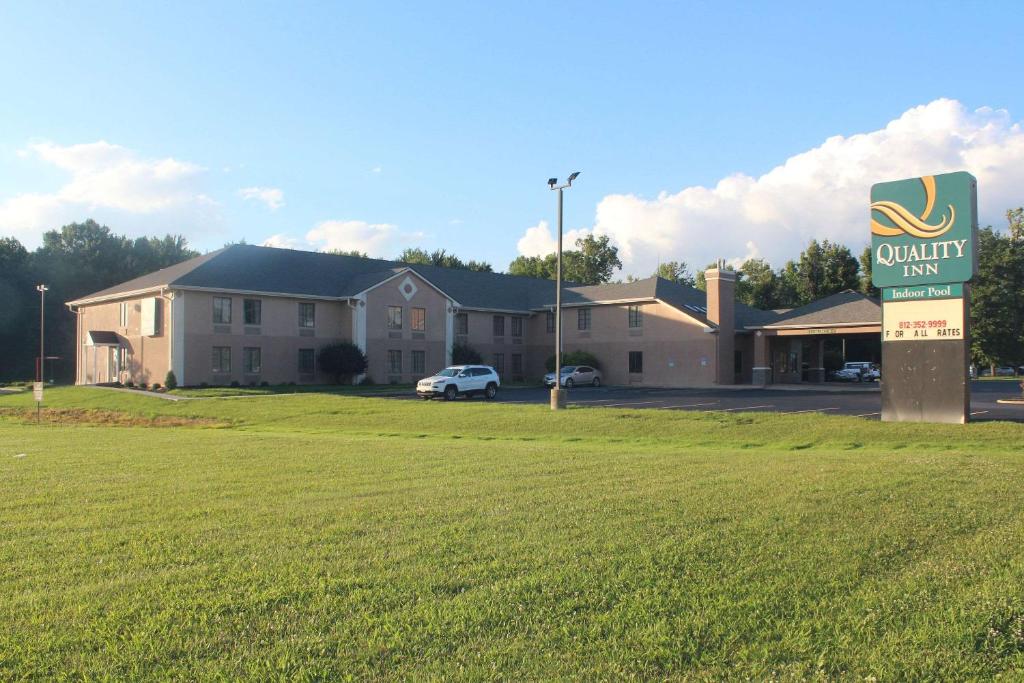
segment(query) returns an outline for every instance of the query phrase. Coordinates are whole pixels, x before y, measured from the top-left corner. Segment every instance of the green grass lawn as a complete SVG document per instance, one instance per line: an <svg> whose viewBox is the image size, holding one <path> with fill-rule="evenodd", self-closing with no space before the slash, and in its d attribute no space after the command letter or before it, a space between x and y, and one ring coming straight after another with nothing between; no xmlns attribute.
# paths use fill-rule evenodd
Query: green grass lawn
<svg viewBox="0 0 1024 683"><path fill-rule="evenodd" d="M964 426L888 424L841 417L588 409L553 414L542 406L407 401L309 394L182 402L86 388L49 390L43 424L35 425L30 393L0 398L0 679L503 679L804 679L953 680L1024 676L1024 425L991 422Z"/></svg>

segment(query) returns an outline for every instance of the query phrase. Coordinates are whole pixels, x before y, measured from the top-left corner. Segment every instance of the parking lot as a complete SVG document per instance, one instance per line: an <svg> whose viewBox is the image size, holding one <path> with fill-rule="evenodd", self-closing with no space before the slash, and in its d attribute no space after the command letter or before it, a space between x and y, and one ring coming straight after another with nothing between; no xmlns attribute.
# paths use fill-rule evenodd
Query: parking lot
<svg viewBox="0 0 1024 683"><path fill-rule="evenodd" d="M881 397L877 387L857 385L830 385L824 389L809 387L749 388L658 389L619 387L578 387L569 391L568 405L601 408L623 408L696 411L814 413L856 416L865 419L880 419ZM972 383L971 419L975 421L992 420L1009 420L1024 421L1024 407L998 404L997 399L1020 394L1016 382L976 381ZM531 388L506 388L499 392L496 401L513 404L548 404L549 390L542 387Z"/></svg>

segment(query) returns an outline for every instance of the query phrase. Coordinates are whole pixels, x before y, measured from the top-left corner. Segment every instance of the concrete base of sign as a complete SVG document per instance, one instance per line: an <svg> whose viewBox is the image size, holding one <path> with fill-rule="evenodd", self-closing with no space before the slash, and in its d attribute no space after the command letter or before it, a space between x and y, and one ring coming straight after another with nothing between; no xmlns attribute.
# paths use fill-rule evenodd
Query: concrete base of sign
<svg viewBox="0 0 1024 683"><path fill-rule="evenodd" d="M967 368L968 360L968 344L962 340L942 341L882 342L882 360L883 376L881 382L882 411L881 420L888 421L927 422L964 424L969 419L970 391Z"/></svg>
<svg viewBox="0 0 1024 683"><path fill-rule="evenodd" d="M754 367L752 373L752 384L755 385L765 386L771 383L771 367Z"/></svg>

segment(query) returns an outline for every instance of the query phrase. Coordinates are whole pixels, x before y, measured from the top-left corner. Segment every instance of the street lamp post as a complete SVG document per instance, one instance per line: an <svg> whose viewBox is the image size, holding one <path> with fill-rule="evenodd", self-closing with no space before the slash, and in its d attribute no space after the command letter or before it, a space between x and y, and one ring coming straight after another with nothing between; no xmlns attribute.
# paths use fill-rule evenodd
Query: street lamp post
<svg viewBox="0 0 1024 683"><path fill-rule="evenodd" d="M37 363L37 389L34 393L36 394L37 410L37 422L39 421L41 409L41 388L44 381L45 347L44 341L45 319L45 294L48 288L45 284L39 284L36 289L40 292L40 340L39 355Z"/></svg>
<svg viewBox="0 0 1024 683"><path fill-rule="evenodd" d="M557 214L557 242L556 275L555 335L555 368L554 383L551 391L550 404L552 410L558 410L565 407L566 395L562 390L561 379L562 341L561 337L562 327L561 305L562 297L562 246L563 224L563 190L571 186L580 173L578 171L570 174L565 184L559 186L557 178L550 178L548 182L550 189L558 191Z"/></svg>

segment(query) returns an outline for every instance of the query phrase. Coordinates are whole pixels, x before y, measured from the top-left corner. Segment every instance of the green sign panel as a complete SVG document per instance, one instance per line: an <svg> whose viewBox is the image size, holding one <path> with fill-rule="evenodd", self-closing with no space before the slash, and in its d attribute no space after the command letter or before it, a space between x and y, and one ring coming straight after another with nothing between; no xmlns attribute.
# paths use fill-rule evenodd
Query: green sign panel
<svg viewBox="0 0 1024 683"><path fill-rule="evenodd" d="M919 285L903 287L886 288L882 290L882 300L886 302L893 301L909 301L931 299L958 298L963 297L963 286L960 282L951 284L931 285Z"/></svg>
<svg viewBox="0 0 1024 683"><path fill-rule="evenodd" d="M970 281L977 269L976 234L976 179L966 172L952 173L877 184L871 187L872 281L879 288L926 284L959 283Z"/></svg>

